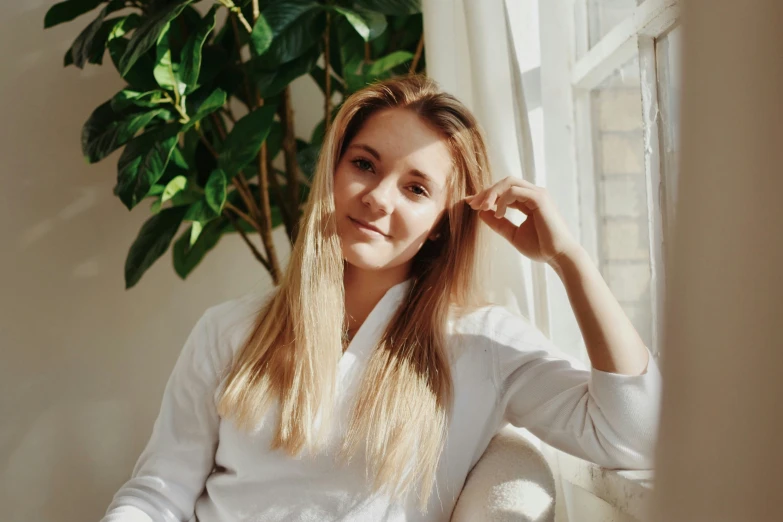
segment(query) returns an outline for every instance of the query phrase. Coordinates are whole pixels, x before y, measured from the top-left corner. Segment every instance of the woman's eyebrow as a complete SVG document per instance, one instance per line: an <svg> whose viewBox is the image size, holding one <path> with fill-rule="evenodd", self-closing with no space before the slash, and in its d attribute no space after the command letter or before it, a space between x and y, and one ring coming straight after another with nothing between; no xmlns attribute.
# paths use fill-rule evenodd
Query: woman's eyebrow
<svg viewBox="0 0 783 522"><path fill-rule="evenodd" d="M354 148L354 147L362 149L366 151L370 154L376 158L376 160L381 161L381 157L379 152L370 146L365 144L359 143L354 143L349 146L349 148Z"/></svg>

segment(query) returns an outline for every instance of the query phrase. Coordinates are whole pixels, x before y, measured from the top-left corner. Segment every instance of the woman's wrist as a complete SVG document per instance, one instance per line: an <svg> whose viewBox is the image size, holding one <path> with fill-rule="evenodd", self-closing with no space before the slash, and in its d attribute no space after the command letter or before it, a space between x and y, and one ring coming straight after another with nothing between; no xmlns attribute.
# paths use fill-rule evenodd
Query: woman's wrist
<svg viewBox="0 0 783 522"><path fill-rule="evenodd" d="M580 245L576 244L572 248L565 250L548 261L548 263L562 280L568 273L578 272L592 265L593 263L585 249Z"/></svg>

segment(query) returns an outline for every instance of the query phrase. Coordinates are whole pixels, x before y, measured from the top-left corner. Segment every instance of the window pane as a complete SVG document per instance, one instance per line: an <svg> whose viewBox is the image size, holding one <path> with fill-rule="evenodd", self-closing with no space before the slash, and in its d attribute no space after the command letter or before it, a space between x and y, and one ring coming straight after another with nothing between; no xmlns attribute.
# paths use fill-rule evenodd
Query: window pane
<svg viewBox="0 0 783 522"><path fill-rule="evenodd" d="M592 118L591 130L593 143L594 177L596 185L596 219L600 269L608 284L648 346L652 343L652 313L650 287L650 263L648 219L639 62L635 59L616 72L591 92Z"/></svg>
<svg viewBox="0 0 783 522"><path fill-rule="evenodd" d="M682 29L678 26L666 35L658 39L656 43L656 53L658 73L658 93L663 133L662 150L662 179L664 180L666 197L666 214L667 226L671 225L677 196L676 192L679 167L679 135L680 109L679 104L681 93L681 70L680 57L682 41Z"/></svg>
<svg viewBox="0 0 783 522"><path fill-rule="evenodd" d="M587 48L591 48L613 28L632 14L637 5L641 4L644 0L577 0L575 7L577 34L577 39L584 38L582 30L586 30ZM585 49L583 45L577 44L577 55L581 55Z"/></svg>

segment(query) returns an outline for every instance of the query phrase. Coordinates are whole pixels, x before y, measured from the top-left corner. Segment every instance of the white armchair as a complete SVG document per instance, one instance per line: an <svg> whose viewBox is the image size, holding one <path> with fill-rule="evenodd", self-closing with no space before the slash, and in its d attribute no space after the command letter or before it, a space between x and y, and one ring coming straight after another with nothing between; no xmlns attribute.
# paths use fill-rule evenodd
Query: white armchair
<svg viewBox="0 0 783 522"><path fill-rule="evenodd" d="M506 427L495 436L469 475L451 518L451 522L553 522L555 515L555 504L556 494L555 483L551 469L543 454L529 441L510 427Z"/></svg>

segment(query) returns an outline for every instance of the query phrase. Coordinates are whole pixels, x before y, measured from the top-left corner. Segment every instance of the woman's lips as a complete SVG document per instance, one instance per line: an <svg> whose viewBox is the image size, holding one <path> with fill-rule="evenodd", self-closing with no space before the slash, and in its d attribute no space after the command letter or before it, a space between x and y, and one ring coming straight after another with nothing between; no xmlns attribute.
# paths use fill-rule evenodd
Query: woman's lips
<svg viewBox="0 0 783 522"><path fill-rule="evenodd" d="M389 237L375 227L369 224L359 220L349 217L349 219L359 231L367 235L372 237L383 238Z"/></svg>

